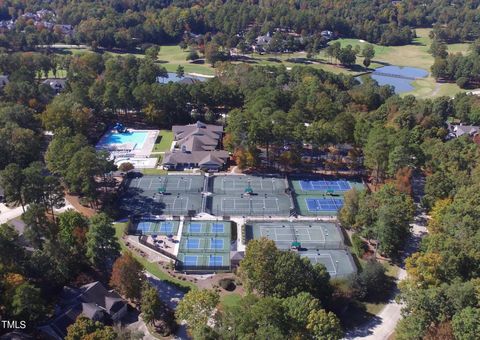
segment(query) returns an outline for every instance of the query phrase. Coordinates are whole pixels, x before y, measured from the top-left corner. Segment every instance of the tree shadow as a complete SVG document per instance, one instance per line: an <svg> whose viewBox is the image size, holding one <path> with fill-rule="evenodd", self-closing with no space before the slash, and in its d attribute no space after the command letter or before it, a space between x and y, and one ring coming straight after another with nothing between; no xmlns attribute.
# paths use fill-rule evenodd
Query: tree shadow
<svg viewBox="0 0 480 340"><path fill-rule="evenodd" d="M382 322L380 317L368 312L364 304L357 302L351 302L347 307L344 312L338 314L341 321L343 328L347 330L345 338L349 339L350 338L363 337L367 336L373 333L373 329Z"/></svg>

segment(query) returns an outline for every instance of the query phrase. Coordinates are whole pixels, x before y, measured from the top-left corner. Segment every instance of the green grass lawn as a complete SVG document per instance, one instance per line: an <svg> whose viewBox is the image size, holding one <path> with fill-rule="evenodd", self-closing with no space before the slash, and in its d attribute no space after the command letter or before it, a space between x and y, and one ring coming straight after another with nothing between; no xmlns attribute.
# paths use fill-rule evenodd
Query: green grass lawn
<svg viewBox="0 0 480 340"><path fill-rule="evenodd" d="M417 36L411 45L401 46L382 46L373 44L375 51L375 55L369 68L377 68L387 65L407 66L421 68L429 71L434 59L428 51L431 43L429 35L430 29L416 29ZM306 65L338 74L345 73L354 76L365 71L362 57L357 57L357 62L353 70L333 64L325 54L323 50L306 64L306 52L300 52L284 54L265 54L261 55L256 53L250 55L249 63L253 65L283 65L287 67ZM171 72L175 72L179 65L183 66L186 73L197 73L207 75L214 75L216 70L208 64L193 64L186 60L189 50L183 50L177 45L165 45L160 48L157 62ZM418 80L413 83L415 89L411 92L402 95L412 94L420 98L429 98L447 95L452 96L462 91L456 84L437 84L433 78L430 77ZM469 46L468 42L448 45L449 53L466 53ZM343 47L349 44L354 47L358 44L361 48L370 43L356 39L339 39L334 42L339 42ZM77 54L90 51L87 49L63 49L63 53ZM110 52L104 52L113 55L132 55L143 59L144 54L138 54ZM161 141L159 145L155 145L154 152L163 151L164 146Z"/></svg>
<svg viewBox="0 0 480 340"><path fill-rule="evenodd" d="M158 135L157 140L154 146L153 152L164 152L169 151L174 138L173 133L171 130L160 130L159 137Z"/></svg>
<svg viewBox="0 0 480 340"><path fill-rule="evenodd" d="M148 272L160 279L164 280L177 286L185 290L194 289L197 287L192 283L187 281L183 281L172 277L162 270L160 268L157 263L153 263L148 261L144 258L132 251L133 256L141 263ZM119 241L122 251L128 251L128 249L124 243L122 239L123 234L126 227L127 227L127 223L115 223L114 226L116 230L116 235Z"/></svg>
<svg viewBox="0 0 480 340"><path fill-rule="evenodd" d="M236 293L231 293L233 294L222 295L220 299L220 302L223 307L232 307L237 305L240 301L242 297L240 294Z"/></svg>
<svg viewBox="0 0 480 340"><path fill-rule="evenodd" d="M166 170L155 168L151 169L141 169L140 171L145 175L154 175L152 176L159 175L163 175L167 174L167 170Z"/></svg>

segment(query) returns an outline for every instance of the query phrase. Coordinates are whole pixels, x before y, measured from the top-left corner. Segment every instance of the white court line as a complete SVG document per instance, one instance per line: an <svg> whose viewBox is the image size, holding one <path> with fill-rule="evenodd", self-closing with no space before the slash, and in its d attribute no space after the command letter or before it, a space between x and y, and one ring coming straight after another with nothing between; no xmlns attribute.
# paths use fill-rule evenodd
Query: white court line
<svg viewBox="0 0 480 340"><path fill-rule="evenodd" d="M141 177L138 179L137 188L140 188L140 184L143 178Z"/></svg>

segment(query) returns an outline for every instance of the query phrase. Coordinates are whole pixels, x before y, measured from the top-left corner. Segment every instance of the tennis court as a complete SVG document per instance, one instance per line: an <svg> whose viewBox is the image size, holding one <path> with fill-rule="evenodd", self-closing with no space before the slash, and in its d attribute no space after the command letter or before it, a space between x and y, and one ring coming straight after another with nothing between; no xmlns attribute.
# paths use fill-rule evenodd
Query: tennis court
<svg viewBox="0 0 480 340"><path fill-rule="evenodd" d="M174 193L183 192L198 193L202 192L205 178L200 175L163 175L159 176L144 176L132 179L130 186L131 187L140 189L146 192L151 192Z"/></svg>
<svg viewBox="0 0 480 340"><path fill-rule="evenodd" d="M246 229L247 240L252 239L257 239L265 237L274 241L279 249L290 249L293 242L299 242L302 249L312 249L316 248L329 249L338 249L344 247L343 237L339 229L335 223L319 222L293 222L284 221L280 222L259 222L247 224Z"/></svg>
<svg viewBox="0 0 480 340"><path fill-rule="evenodd" d="M352 274L356 272L357 270L351 255L348 251L344 250L317 250L319 251L302 252L298 253L303 257L307 257L313 264L319 263L324 265L332 278L339 277L344 277Z"/></svg>
<svg viewBox="0 0 480 340"><path fill-rule="evenodd" d="M328 197L324 197L322 198L305 198L305 202L309 211L313 212L324 211L338 211L343 205L343 199L337 198Z"/></svg>
<svg viewBox="0 0 480 340"><path fill-rule="evenodd" d="M221 253L213 252L199 253L190 252L188 253L179 253L178 255L177 270L191 272L198 271L196 272L209 271L230 271L230 253Z"/></svg>
<svg viewBox="0 0 480 340"><path fill-rule="evenodd" d="M315 195L328 193L331 194L343 195L347 191L353 188L360 189L358 190L364 189L364 186L361 182L357 182L344 179L332 179L313 177L297 175L292 175L289 179L290 184L293 190L299 195Z"/></svg>
<svg viewBox="0 0 480 340"><path fill-rule="evenodd" d="M171 221L149 220L140 220L133 229L135 229L133 233L137 234L146 235L162 235L166 236L171 235L176 235L178 231L179 223L178 221Z"/></svg>
<svg viewBox="0 0 480 340"><path fill-rule="evenodd" d="M184 253L193 252L202 252L206 251L225 252L230 251L230 238L221 236L214 236L210 237L202 236L194 237L196 236L182 236L180 244L180 252L186 252Z"/></svg>
<svg viewBox="0 0 480 340"><path fill-rule="evenodd" d="M338 197L322 196L300 195L295 195L295 201L299 214L305 216L329 216L336 215L343 205L343 198Z"/></svg>
<svg viewBox="0 0 480 340"><path fill-rule="evenodd" d="M190 221L185 223L182 231L182 235L189 236L210 236L214 235L225 236L229 236L231 233L231 222L227 221Z"/></svg>
<svg viewBox="0 0 480 340"><path fill-rule="evenodd" d="M263 193L265 194L253 195L246 195L242 194L236 195L215 195L208 200L207 203L212 214L217 215L257 216L272 216L270 215L280 216L289 215L291 205L289 196L285 194L271 194Z"/></svg>
<svg viewBox="0 0 480 340"><path fill-rule="evenodd" d="M124 215L139 215L143 216L148 215L193 215L201 212L203 199L202 194L204 177L199 175L165 175L163 176L145 176L129 179L125 182L125 189L119 201L119 208Z"/></svg>
<svg viewBox="0 0 480 340"><path fill-rule="evenodd" d="M230 194L251 192L260 194L265 193L284 193L287 188L285 179L281 177L269 176L234 175L225 175L221 176L213 176L213 193L218 194Z"/></svg>

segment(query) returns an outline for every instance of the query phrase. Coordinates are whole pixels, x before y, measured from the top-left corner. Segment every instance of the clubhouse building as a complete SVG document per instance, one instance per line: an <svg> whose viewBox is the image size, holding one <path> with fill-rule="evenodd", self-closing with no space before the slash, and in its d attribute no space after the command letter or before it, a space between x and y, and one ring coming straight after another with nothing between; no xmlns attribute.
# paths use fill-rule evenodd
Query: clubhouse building
<svg viewBox="0 0 480 340"><path fill-rule="evenodd" d="M162 164L163 168L169 170L181 170L191 168L199 168L208 171L219 171L225 167L229 157L228 151L220 150L221 141L224 132L222 126L206 124L199 121L196 123L182 126L178 125L173 126L172 130L174 134L174 145L171 151L165 153Z"/></svg>

